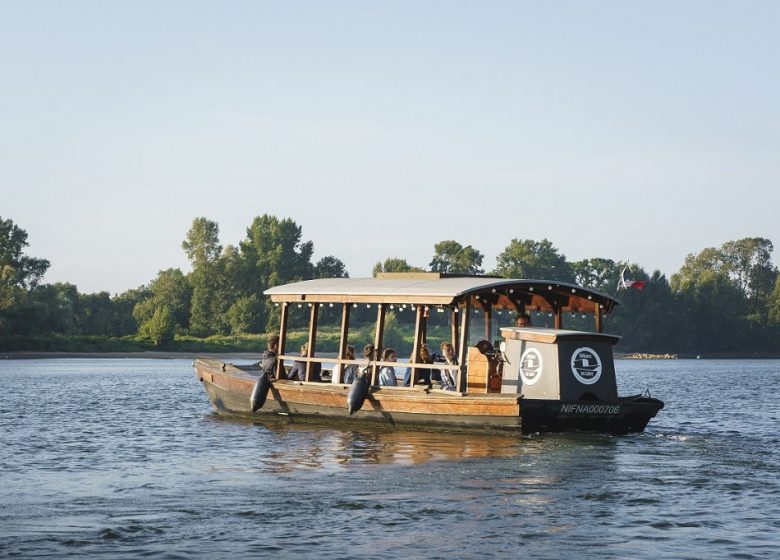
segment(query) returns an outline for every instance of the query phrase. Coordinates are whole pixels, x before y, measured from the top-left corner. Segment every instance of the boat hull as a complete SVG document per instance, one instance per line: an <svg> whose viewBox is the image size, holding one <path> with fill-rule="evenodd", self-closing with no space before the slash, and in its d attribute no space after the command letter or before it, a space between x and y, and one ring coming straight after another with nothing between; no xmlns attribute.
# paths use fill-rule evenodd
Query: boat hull
<svg viewBox="0 0 780 560"><path fill-rule="evenodd" d="M524 400L522 412L524 429L528 432L567 431L592 431L619 435L644 431L648 423L664 405L661 400L637 395L629 397L620 397L617 402L586 401L582 402L570 402L550 400Z"/></svg>
<svg viewBox="0 0 780 560"><path fill-rule="evenodd" d="M561 412L561 401L533 401L511 394L464 394L438 390L385 387L371 387L362 408L350 417L347 404L350 385L323 383L309 383L286 380L273 380L264 405L258 411L252 412L251 396L259 375L259 370L244 366L239 367L210 359L199 359L194 364L196 375L203 385L216 412L222 415L247 418L286 417L295 421L344 423L350 425L375 425L415 430L490 433L527 433L547 431L570 431L587 430L611 433L625 433L642 430L659 409L628 402L617 403L620 410L612 414L596 414Z"/></svg>

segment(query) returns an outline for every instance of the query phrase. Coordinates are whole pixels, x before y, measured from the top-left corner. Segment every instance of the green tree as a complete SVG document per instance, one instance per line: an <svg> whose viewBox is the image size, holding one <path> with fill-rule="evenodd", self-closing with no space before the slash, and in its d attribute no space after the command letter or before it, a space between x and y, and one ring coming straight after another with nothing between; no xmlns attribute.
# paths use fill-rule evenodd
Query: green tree
<svg viewBox="0 0 780 560"><path fill-rule="evenodd" d="M453 240L445 240L434 245L434 255L430 263L430 271L444 273L475 275L484 273L482 267L483 255L478 251L469 245L464 247L459 243Z"/></svg>
<svg viewBox="0 0 780 560"><path fill-rule="evenodd" d="M639 265L632 265L632 279L646 281L645 287L641 290L629 289L617 291L617 298L621 303L607 322L607 330L622 335L619 350L625 352L673 353L687 350L685 343L686 336L683 328L685 316L681 314L674 295L665 276L656 270L650 277Z"/></svg>
<svg viewBox="0 0 780 560"><path fill-rule="evenodd" d="M739 240L726 242L719 248L707 248L696 254L689 254L679 272L672 276L671 285L674 290L683 293L695 288L704 281L709 285L713 285L713 274L718 274L729 280L734 287L741 292L744 298L742 312L738 315L746 317L764 327L769 319L769 307L770 299L778 273L777 268L771 263L772 243L766 238L745 238ZM720 280L716 285L721 286Z"/></svg>
<svg viewBox="0 0 780 560"><path fill-rule="evenodd" d="M689 351L698 354L726 353L736 351L747 341L739 335L745 332L746 326L744 319L747 300L745 294L731 275L730 266L727 262L722 251L715 248L707 248L697 254L689 254L679 272L671 277L671 289L677 296L677 308L682 316L681 322L688 326L685 336Z"/></svg>
<svg viewBox="0 0 780 560"><path fill-rule="evenodd" d="M141 325L141 334L151 339L156 346L164 346L172 341L175 335L176 325L173 314L167 306L163 306L155 309L151 318Z"/></svg>
<svg viewBox="0 0 780 560"><path fill-rule="evenodd" d="M279 220L276 216L266 215L255 218L247 233L247 238L240 243L241 252L249 268L250 274L262 291L268 288L294 281L313 278L314 271L311 259L313 252L313 243L310 241L302 242L302 228L289 218Z"/></svg>
<svg viewBox="0 0 780 560"><path fill-rule="evenodd" d="M414 267L407 262L406 259L398 258L393 258L388 258L383 262L385 263L379 262L374 266L372 273L375 278L379 272L380 273L384 272L391 273L416 272L424 272L424 270L418 267Z"/></svg>
<svg viewBox="0 0 780 560"><path fill-rule="evenodd" d="M147 298L151 296L151 292L144 286L138 288L129 290L112 298L112 305L113 309L112 318L112 333L117 336L123 336L138 333L139 324L133 316L133 311L136 305Z"/></svg>
<svg viewBox="0 0 780 560"><path fill-rule="evenodd" d="M168 269L159 272L157 277L149 285L147 290L148 294L141 302L137 303L133 310L133 315L139 324L143 323L149 320L158 308L167 307L171 313L178 331L183 332L188 328L192 295L192 287L180 269Z"/></svg>
<svg viewBox="0 0 780 560"><path fill-rule="evenodd" d="M219 259L222 249L219 240L219 228L216 222L201 217L195 219L182 245L192 265L192 271L189 277L192 288L190 327L192 333L199 336L209 335L220 331L219 323L223 318L227 307L218 300L218 288L220 280L220 264Z"/></svg>
<svg viewBox="0 0 780 560"><path fill-rule="evenodd" d="M617 287L622 267L621 263L617 263L611 259L599 258L593 258L589 259L585 259L571 263L571 267L574 278L574 283L595 290L611 294Z"/></svg>
<svg viewBox="0 0 780 560"><path fill-rule="evenodd" d="M771 263L771 256L773 249L773 243L767 238L755 237L726 242L721 248L721 252L725 269L748 300L748 312L753 315L762 324L766 324L768 317L767 313L769 300L778 274L777 268Z"/></svg>
<svg viewBox="0 0 780 560"><path fill-rule="evenodd" d="M568 282L574 282L574 276L570 265L562 254L546 238L541 241L513 239L503 252L498 255L496 268L493 273L506 278L544 279Z"/></svg>
<svg viewBox="0 0 780 560"><path fill-rule="evenodd" d="M31 297L45 307L47 311L45 321L40 330L41 333L55 333L67 335L77 334L76 315L79 305L79 294L76 286L69 283L56 283L54 284L38 284L30 293Z"/></svg>
<svg viewBox="0 0 780 560"><path fill-rule="evenodd" d="M349 275L343 262L339 259L333 256L325 256L316 263L314 273L314 278L348 278Z"/></svg>
<svg viewBox="0 0 780 560"><path fill-rule="evenodd" d="M16 226L12 220L0 218L0 334L36 334L46 323L48 312L46 306L32 297L28 290L35 289L48 268L50 263L46 260L26 256L24 250L28 245L27 232Z"/></svg>
<svg viewBox="0 0 780 560"><path fill-rule="evenodd" d="M86 335L108 335L112 334L111 329L113 311L110 294L106 291L90 294L78 294L78 303L75 312L75 320L78 334Z"/></svg>
<svg viewBox="0 0 780 560"><path fill-rule="evenodd" d="M263 325L266 330L278 328L278 311L262 293L268 288L291 282L314 278L315 269L311 262L314 247L311 241L302 242L302 228L289 218L282 219L266 214L255 219L247 231L247 238L240 243L240 251L243 262L244 296L255 295L263 305L258 324Z"/></svg>
<svg viewBox="0 0 780 560"><path fill-rule="evenodd" d="M24 254L24 248L28 246L27 237L28 233L15 225L12 220L0 218L0 287L17 287L26 289L36 286L47 270L50 264L48 260L30 257Z"/></svg>
<svg viewBox="0 0 780 560"><path fill-rule="evenodd" d="M263 307L255 294L239 298L229 307L227 314L227 320L230 326L231 334L260 333L263 326L259 324L259 320L263 312Z"/></svg>
<svg viewBox="0 0 780 560"><path fill-rule="evenodd" d="M768 313L769 321L774 325L780 325L780 276L778 276L775 283L770 299Z"/></svg>

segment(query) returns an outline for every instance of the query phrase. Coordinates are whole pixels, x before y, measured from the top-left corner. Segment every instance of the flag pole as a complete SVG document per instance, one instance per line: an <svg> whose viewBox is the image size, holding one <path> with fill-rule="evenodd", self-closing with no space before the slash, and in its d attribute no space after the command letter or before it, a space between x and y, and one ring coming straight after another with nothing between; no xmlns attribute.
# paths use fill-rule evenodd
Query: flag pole
<svg viewBox="0 0 780 560"><path fill-rule="evenodd" d="M612 300L616 300L617 293L621 287L625 287L624 275L626 270L630 269L630 265L625 265L621 271L614 291L612 296ZM613 310L610 310L610 312L604 320L601 331L604 332L606 328L607 324L613 313ZM614 310L614 304L613 307Z"/></svg>

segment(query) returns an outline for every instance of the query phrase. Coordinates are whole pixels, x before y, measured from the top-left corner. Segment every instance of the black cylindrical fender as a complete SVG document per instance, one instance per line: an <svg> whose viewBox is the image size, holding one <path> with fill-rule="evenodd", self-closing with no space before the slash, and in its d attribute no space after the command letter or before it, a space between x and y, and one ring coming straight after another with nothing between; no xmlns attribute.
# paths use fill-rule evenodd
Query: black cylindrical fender
<svg viewBox="0 0 780 560"><path fill-rule="evenodd" d="M368 394L369 388L369 383L365 374L360 374L355 377L348 393L347 400L347 406L350 417L361 409Z"/></svg>
<svg viewBox="0 0 780 560"><path fill-rule="evenodd" d="M251 395L250 401L251 409L253 413L262 408L267 398L271 383L267 375L263 374L256 382Z"/></svg>

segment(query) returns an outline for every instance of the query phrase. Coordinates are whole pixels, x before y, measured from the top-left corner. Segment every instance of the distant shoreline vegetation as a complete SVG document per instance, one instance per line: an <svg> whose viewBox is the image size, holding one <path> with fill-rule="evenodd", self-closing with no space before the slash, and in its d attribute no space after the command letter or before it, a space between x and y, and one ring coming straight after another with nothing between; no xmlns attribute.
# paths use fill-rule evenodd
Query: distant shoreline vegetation
<svg viewBox="0 0 780 560"><path fill-rule="evenodd" d="M84 294L72 283L44 284L43 279L50 261L25 255L28 234L11 220L0 217L0 352L30 351L41 352L261 352L266 334L279 331L279 310L262 293L270 287L306 279L349 276L344 263L332 254L313 263L314 242L303 240L302 228L292 220L266 215L255 218L237 245L221 245L218 224L204 217L195 218L181 245L193 268L188 274L177 268L162 270L149 283L113 296L106 292ZM780 274L771 259L774 244L768 239L753 236L689 254L679 270L668 279L658 271L648 273L638 264L596 257L570 262L549 240L513 239L499 252L493 270L484 269L482 252L450 239L434 244L430 263L420 266L411 264L396 255L377 262L371 273L423 271L463 274L488 274L508 278L535 278L573 283L619 297L621 305L608 317L606 331L623 337L615 350L623 356L634 355L693 357L780 356ZM319 324L327 334L318 334L317 352L334 351L338 343L339 309L325 307L320 310ZM385 343L406 354L412 343L405 334L413 323L411 314L392 314L391 328L385 327ZM358 306L351 317L355 345L371 341L375 311ZM295 353L305 338L308 315L306 308L291 308L288 325L296 333L287 340L287 353ZM644 282L644 289L616 292L621 270L630 266L632 279ZM446 326L431 318L430 342L437 345L436 328L446 336Z"/></svg>

